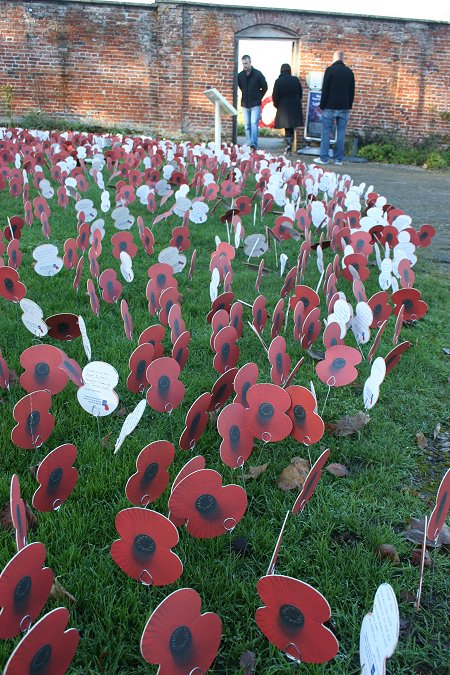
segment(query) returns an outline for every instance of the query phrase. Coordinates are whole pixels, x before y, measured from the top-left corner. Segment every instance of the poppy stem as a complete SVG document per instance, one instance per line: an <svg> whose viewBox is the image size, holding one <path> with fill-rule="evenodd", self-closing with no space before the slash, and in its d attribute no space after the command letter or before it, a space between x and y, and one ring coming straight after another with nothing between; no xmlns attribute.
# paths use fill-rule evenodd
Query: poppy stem
<svg viewBox="0 0 450 675"><path fill-rule="evenodd" d="M323 415L326 405L328 398L330 393L331 387L332 386L328 385L328 391L326 395L325 401L321 412L321 417L323 417Z"/></svg>
<svg viewBox="0 0 450 675"><path fill-rule="evenodd" d="M421 597L423 577L424 565L425 557L426 553L427 531L428 519L425 515L424 528L424 538L422 544L422 550L420 567L419 576L419 582L417 594L416 598L415 607L416 611L419 611Z"/></svg>
<svg viewBox="0 0 450 675"><path fill-rule="evenodd" d="M321 275L318 282L315 293L316 292L317 294L319 291L320 286L322 282L324 274L324 270L322 270Z"/></svg>

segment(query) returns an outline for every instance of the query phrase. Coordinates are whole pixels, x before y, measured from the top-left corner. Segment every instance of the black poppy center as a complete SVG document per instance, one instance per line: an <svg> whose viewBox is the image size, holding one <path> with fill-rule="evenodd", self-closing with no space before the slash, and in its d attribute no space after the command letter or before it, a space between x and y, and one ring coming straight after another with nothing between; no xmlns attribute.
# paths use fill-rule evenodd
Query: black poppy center
<svg viewBox="0 0 450 675"><path fill-rule="evenodd" d="M158 390L163 393L169 392L168 391L170 387L170 379L167 375L163 375L159 378L158 383Z"/></svg>
<svg viewBox="0 0 450 675"><path fill-rule="evenodd" d="M40 412L38 411L32 411L28 417L27 420L26 427L30 433L33 433L38 425L40 420Z"/></svg>
<svg viewBox="0 0 450 675"><path fill-rule="evenodd" d="M181 245L183 241L183 236L182 234L178 234L176 238L176 243L177 247Z"/></svg>
<svg viewBox="0 0 450 675"><path fill-rule="evenodd" d="M137 378L140 379L142 378L144 373L146 370L146 364L147 366L145 359L141 359L138 363L136 370Z"/></svg>
<svg viewBox="0 0 450 675"><path fill-rule="evenodd" d="M411 299L407 298L404 302L403 304L405 308L407 311L411 311L413 307L413 302Z"/></svg>
<svg viewBox="0 0 450 675"><path fill-rule="evenodd" d="M421 233L420 232L419 239L422 241L426 240L428 237L428 233L429 232L425 231Z"/></svg>
<svg viewBox="0 0 450 675"><path fill-rule="evenodd" d="M310 301L309 298L305 297L303 297L300 299L303 303L305 308L306 308L310 305Z"/></svg>
<svg viewBox="0 0 450 675"><path fill-rule="evenodd" d="M195 503L195 507L200 514L204 516L208 516L213 514L217 506L217 501L215 497L210 494L206 493L201 495L196 499Z"/></svg>
<svg viewBox="0 0 450 675"><path fill-rule="evenodd" d="M44 379L49 375L50 369L47 363L43 362L39 362L35 367L35 371L36 381L40 381Z"/></svg>
<svg viewBox="0 0 450 675"><path fill-rule="evenodd" d="M222 347L221 351L221 355L223 359L227 359L229 357L230 351L230 345L229 343L225 343Z"/></svg>
<svg viewBox="0 0 450 675"><path fill-rule="evenodd" d="M295 405L294 408L294 414L295 420L299 423L305 422L304 421L306 417L306 412L303 406L299 405Z"/></svg>
<svg viewBox="0 0 450 675"><path fill-rule="evenodd" d="M164 285L166 281L166 275L163 273L161 273L157 275L156 280L159 287L165 286Z"/></svg>
<svg viewBox="0 0 450 675"><path fill-rule="evenodd" d="M276 367L278 372L281 372L282 370L283 362L283 358L281 353L277 353L276 356Z"/></svg>
<svg viewBox="0 0 450 675"><path fill-rule="evenodd" d="M337 358L333 360L332 365L332 369L335 370L339 370L345 367L346 365L346 360L343 358Z"/></svg>
<svg viewBox="0 0 450 675"><path fill-rule="evenodd" d="M232 425L229 431L229 436L231 448L235 451L239 446L241 434L240 429L238 425Z"/></svg>
<svg viewBox="0 0 450 675"><path fill-rule="evenodd" d="M142 479L142 484L146 485L152 481L158 473L159 467L158 463L154 462L148 465L143 474Z"/></svg>
<svg viewBox="0 0 450 675"><path fill-rule="evenodd" d="M247 393L251 385L251 383L250 381L246 381L243 385L242 390L242 399L244 406L244 407L248 407L247 398L246 399Z"/></svg>
<svg viewBox="0 0 450 675"><path fill-rule="evenodd" d="M194 435L196 431L200 421L201 417L201 412L198 412L194 417L190 426L190 435Z"/></svg>
<svg viewBox="0 0 450 675"><path fill-rule="evenodd" d="M70 328L69 323L62 321L63 322L59 322L57 326L57 329L59 333L65 335L65 336L69 334L69 330Z"/></svg>
<svg viewBox="0 0 450 675"><path fill-rule="evenodd" d="M262 324L261 323L262 317L262 310L260 309L257 310L257 314L256 316L258 325Z"/></svg>
<svg viewBox="0 0 450 675"><path fill-rule="evenodd" d="M31 661L29 667L29 675L40 675L45 673L49 664L52 654L52 648L50 644L45 644L36 652Z"/></svg>
<svg viewBox="0 0 450 675"><path fill-rule="evenodd" d="M133 544L133 549L139 559L146 559L154 553L156 549L156 543L149 535L145 534L138 534L135 538Z"/></svg>
<svg viewBox="0 0 450 675"><path fill-rule="evenodd" d="M266 419L270 419L273 417L274 413L274 408L272 404L267 402L260 405L259 408L258 414L260 418Z"/></svg>
<svg viewBox="0 0 450 675"><path fill-rule="evenodd" d="M54 469L50 475L48 482L48 491L51 493L55 492L58 488L63 476L63 469L60 467Z"/></svg>
<svg viewBox="0 0 450 675"><path fill-rule="evenodd" d="M109 280L106 284L106 288L109 294L113 294L114 292L114 285L113 281Z"/></svg>
<svg viewBox="0 0 450 675"><path fill-rule="evenodd" d="M13 602L16 609L23 606L28 598L32 585L32 579L30 576L26 575L19 580L14 590Z"/></svg>
<svg viewBox="0 0 450 675"><path fill-rule="evenodd" d="M183 354L184 351L183 348L179 348L176 354L175 359L180 365L181 361Z"/></svg>
<svg viewBox="0 0 450 675"><path fill-rule="evenodd" d="M298 608L293 605L289 604L285 604L280 607L279 611L279 615L282 622L286 627L293 628L301 628L304 624L304 615Z"/></svg>
<svg viewBox="0 0 450 675"><path fill-rule="evenodd" d="M125 241L121 241L119 244L119 249L122 251L126 251L127 247L127 242Z"/></svg>
<svg viewBox="0 0 450 675"><path fill-rule="evenodd" d="M5 289L6 287L7 291L12 291L14 287L14 283L11 278L6 278L4 281Z"/></svg>
<svg viewBox="0 0 450 675"><path fill-rule="evenodd" d="M192 644L192 634L190 630L187 626L178 626L173 632L169 641L169 648L172 655L177 659L183 658L190 649Z"/></svg>
<svg viewBox="0 0 450 675"><path fill-rule="evenodd" d="M373 314L376 316L380 314L382 310L382 305L383 304L379 303L374 307L373 312Z"/></svg>

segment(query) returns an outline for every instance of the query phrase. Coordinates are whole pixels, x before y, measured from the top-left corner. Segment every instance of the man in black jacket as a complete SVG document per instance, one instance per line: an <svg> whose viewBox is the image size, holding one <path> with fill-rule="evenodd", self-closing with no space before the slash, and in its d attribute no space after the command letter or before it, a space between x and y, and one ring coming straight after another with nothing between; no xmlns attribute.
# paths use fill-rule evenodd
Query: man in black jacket
<svg viewBox="0 0 450 675"><path fill-rule="evenodd" d="M250 55L243 55L242 60L243 69L238 75L238 86L242 93L241 103L246 136L246 140L252 149L256 149L258 144L258 125L261 115L261 102L264 95L267 91L268 87L265 77L260 71L252 67Z"/></svg>
<svg viewBox="0 0 450 675"><path fill-rule="evenodd" d="M334 120L336 120L337 138L333 154L335 164L342 165L344 157L344 149L345 133L355 94L355 78L352 70L343 63L344 55L342 51L336 51L333 56L333 64L325 70L322 88L320 107L322 111L322 122L321 135L320 156L313 161L318 164L327 164L329 160L329 154L330 138Z"/></svg>

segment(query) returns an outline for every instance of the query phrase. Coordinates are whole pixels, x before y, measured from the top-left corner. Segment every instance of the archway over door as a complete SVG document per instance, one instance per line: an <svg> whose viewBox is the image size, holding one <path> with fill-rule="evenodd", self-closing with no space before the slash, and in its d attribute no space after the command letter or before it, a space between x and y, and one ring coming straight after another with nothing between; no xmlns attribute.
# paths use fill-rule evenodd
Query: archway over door
<svg viewBox="0 0 450 675"><path fill-rule="evenodd" d="M240 93L237 86L237 74L241 68L241 59L244 54L249 54L252 59L252 64L265 75L268 85L268 95L271 95L274 83L279 74L281 63L287 63L291 65L293 74L299 73L299 38L295 33L283 27L266 24L259 24L247 28L235 34L235 85L233 101L234 106L240 110ZM237 119L234 117L233 130L233 139L236 143L237 135Z"/></svg>

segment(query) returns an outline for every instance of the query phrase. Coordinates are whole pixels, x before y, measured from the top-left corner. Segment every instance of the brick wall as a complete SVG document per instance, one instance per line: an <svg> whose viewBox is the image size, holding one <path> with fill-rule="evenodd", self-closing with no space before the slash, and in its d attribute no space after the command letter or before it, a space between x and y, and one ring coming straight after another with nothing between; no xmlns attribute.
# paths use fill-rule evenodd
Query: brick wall
<svg viewBox="0 0 450 675"><path fill-rule="evenodd" d="M437 133L448 133L448 125L438 114L450 108L450 25L445 23L316 14L309 12L210 6L161 1L154 5L112 4L101 2L2 0L0 16L0 85L12 84L14 88L14 112L17 116L38 109L53 116L78 119L110 126L129 126L167 135L192 134L212 135L214 119L212 106L201 93L207 85L215 86L232 102L234 97L236 33L254 26L276 26L294 34L299 50L299 75L306 90L305 75L312 70L324 70L334 49L343 48L357 79L357 94L349 128L361 130L386 126L414 139ZM227 119L224 132L230 137L232 123Z"/></svg>

